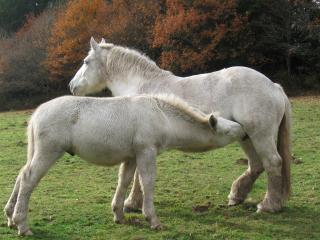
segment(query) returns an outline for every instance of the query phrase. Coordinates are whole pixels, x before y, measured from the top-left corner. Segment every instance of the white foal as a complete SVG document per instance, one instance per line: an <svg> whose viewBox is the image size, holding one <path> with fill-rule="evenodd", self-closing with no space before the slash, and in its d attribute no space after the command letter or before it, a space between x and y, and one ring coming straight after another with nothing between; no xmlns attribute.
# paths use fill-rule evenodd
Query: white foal
<svg viewBox="0 0 320 240"><path fill-rule="evenodd" d="M162 151L169 149L178 149L184 151L203 151L222 146L246 136L240 124L223 118L205 114L194 109L178 98L170 96L145 96L106 98L97 98L65 96L50 101L41 105L32 115L28 128L28 159L26 164L21 170L18 176L12 193L4 209L8 220L8 227L16 226L20 235L32 235L27 223L28 204L32 192L40 180L54 163L66 152L77 155L86 160L95 164L107 166L121 164L117 188L112 203L115 223L124 223L124 216L123 209L126 191L133 177L136 167L139 171L143 195L143 213L153 229L158 229L162 227L155 213L153 202L154 185L156 174L156 156Z"/></svg>

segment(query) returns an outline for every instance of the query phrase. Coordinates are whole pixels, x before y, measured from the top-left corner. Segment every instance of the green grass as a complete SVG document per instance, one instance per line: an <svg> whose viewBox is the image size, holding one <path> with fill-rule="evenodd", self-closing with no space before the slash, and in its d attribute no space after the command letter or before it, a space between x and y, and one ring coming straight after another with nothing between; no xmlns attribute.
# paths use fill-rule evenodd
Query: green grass
<svg viewBox="0 0 320 240"><path fill-rule="evenodd" d="M280 214L255 214L257 203L262 200L266 187L266 177L264 173L257 181L252 192L244 204L233 208L227 208L227 197L232 181L245 170L247 166L236 164L236 160L244 157L239 145L231 145L225 148L206 153L189 154L173 151L165 153L158 157L158 169L155 199L157 213L164 226L164 231L154 231L150 229L141 214L125 214L130 223L123 225L113 224L110 204L115 190L118 167L106 168L89 164L76 157L65 156L49 171L32 195L28 222L35 235L25 239L48 239L52 240L77 239L130 239L134 240L153 239L257 239L320 239L320 109L320 98L291 99L293 106L293 151L296 157L301 158L302 164L293 164L293 195ZM0 205L3 208L12 190L16 176L26 160L26 149L25 124L31 112L30 111L0 113ZM0 239L18 239L16 230L6 228L6 217L0 217ZM211 203L208 211L201 214L193 212L192 206Z"/></svg>

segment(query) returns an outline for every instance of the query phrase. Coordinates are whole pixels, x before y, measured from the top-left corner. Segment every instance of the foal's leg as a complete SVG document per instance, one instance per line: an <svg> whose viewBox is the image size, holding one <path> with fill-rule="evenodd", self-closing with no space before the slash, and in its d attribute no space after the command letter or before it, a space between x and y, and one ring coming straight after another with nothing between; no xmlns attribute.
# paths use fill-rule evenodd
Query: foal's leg
<svg viewBox="0 0 320 240"><path fill-rule="evenodd" d="M112 208L114 215L114 221L117 223L124 223L124 218L123 207L125 198L125 194L129 185L132 180L136 167L136 163L135 160L130 160L132 161L123 162L120 167L119 170L118 179L118 183L116 191L114 197L112 201Z"/></svg>
<svg viewBox="0 0 320 240"><path fill-rule="evenodd" d="M156 215L153 202L154 188L156 173L156 151L153 149L147 149L137 154L137 167L139 172L141 185L142 185L143 199L143 205L142 210L144 215L150 224L152 229L162 229L161 224L159 220Z"/></svg>
<svg viewBox="0 0 320 240"><path fill-rule="evenodd" d="M142 204L143 198L140 183L139 178L139 174L137 169L136 169L134 177L134 180L132 188L130 193L128 197L125 201L124 206L124 211L127 212L135 212L140 211L138 210L142 208Z"/></svg>
<svg viewBox="0 0 320 240"><path fill-rule="evenodd" d="M263 171L264 170L262 162L254 148L250 139L241 142L240 143L248 158L248 169L237 179L233 182L230 193L228 197L229 201L228 205L233 206L241 203L244 201L248 194L250 192L255 181Z"/></svg>
<svg viewBox="0 0 320 240"><path fill-rule="evenodd" d="M19 235L32 235L32 233L29 229L27 222L27 216L29 201L32 192L41 178L45 175L48 170L63 153L51 152L46 152L42 154L36 153L35 154L31 162L26 164L26 165L22 170L20 174L20 185L16 203L12 219L15 225L17 226Z"/></svg>
<svg viewBox="0 0 320 240"><path fill-rule="evenodd" d="M263 201L257 206L258 208L257 212L265 211L266 212L277 212L281 210L283 202L282 185L282 159L277 150L274 138L270 137L262 136L264 137L256 139L253 143L257 152L262 160L263 165L268 177L268 183L267 192Z"/></svg>
<svg viewBox="0 0 320 240"><path fill-rule="evenodd" d="M15 183L14 188L10 197L4 209L4 211L8 221L8 227L12 228L13 227L15 226L12 220L12 216L14 211L14 208L16 204L18 194L20 186L20 178L22 169L19 174L17 178Z"/></svg>

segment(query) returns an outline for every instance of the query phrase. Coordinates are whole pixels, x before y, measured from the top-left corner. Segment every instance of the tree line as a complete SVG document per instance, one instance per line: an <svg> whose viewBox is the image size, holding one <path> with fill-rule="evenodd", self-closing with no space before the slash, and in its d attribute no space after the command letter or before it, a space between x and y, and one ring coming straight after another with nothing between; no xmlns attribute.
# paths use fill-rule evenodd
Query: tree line
<svg viewBox="0 0 320 240"><path fill-rule="evenodd" d="M92 35L97 39L103 37L109 42L134 48L150 56L161 67L182 76L214 71L228 66L241 65L251 67L267 75L274 81L279 82L289 90L320 89L320 2L313 0L132 0L74 0L70 1L56 0L29 1L11 0L12 1L0 0L0 102L3 109L41 101L46 98L67 92L68 83L82 62L89 49L89 40Z"/></svg>

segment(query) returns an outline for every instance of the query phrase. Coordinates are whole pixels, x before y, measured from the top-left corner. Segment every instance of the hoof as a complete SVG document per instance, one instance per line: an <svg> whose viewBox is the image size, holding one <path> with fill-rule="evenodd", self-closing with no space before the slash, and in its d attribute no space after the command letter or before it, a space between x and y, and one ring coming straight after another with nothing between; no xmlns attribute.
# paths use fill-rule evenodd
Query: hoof
<svg viewBox="0 0 320 240"><path fill-rule="evenodd" d="M123 208L123 211L126 213L142 213L142 210L138 208L134 208L126 206Z"/></svg>
<svg viewBox="0 0 320 240"><path fill-rule="evenodd" d="M256 211L256 213L263 213L264 211L258 207Z"/></svg>
<svg viewBox="0 0 320 240"><path fill-rule="evenodd" d="M117 224L125 224L125 220L115 220L113 221Z"/></svg>
<svg viewBox="0 0 320 240"><path fill-rule="evenodd" d="M258 203L257 210L256 212L259 213L264 213L262 212L271 213L277 213L281 211L281 207L277 206L279 207L274 207L266 206L262 203L260 203L259 205Z"/></svg>
<svg viewBox="0 0 320 240"><path fill-rule="evenodd" d="M19 230L18 235L21 236L32 236L33 235L32 231L28 229L27 231L21 232Z"/></svg>
<svg viewBox="0 0 320 240"><path fill-rule="evenodd" d="M16 226L13 221L9 218L8 219L8 224L7 222L8 227L14 229L12 228L16 228Z"/></svg>
<svg viewBox="0 0 320 240"><path fill-rule="evenodd" d="M124 206L123 211L127 213L142 213L142 198L141 200L135 199L137 200L130 199L126 199L124 203Z"/></svg>
<svg viewBox="0 0 320 240"><path fill-rule="evenodd" d="M244 201L242 200L229 199L228 204L228 206L233 207L231 206L236 206L242 203Z"/></svg>
<svg viewBox="0 0 320 240"><path fill-rule="evenodd" d="M242 199L238 199L230 198L228 202L228 206L235 206L243 203L245 201Z"/></svg>
<svg viewBox="0 0 320 240"><path fill-rule="evenodd" d="M151 225L151 229L159 231L163 229L163 226L159 223L160 224Z"/></svg>
<svg viewBox="0 0 320 240"><path fill-rule="evenodd" d="M125 222L125 221L124 217L120 218L114 217L114 222L117 224L124 224Z"/></svg>

